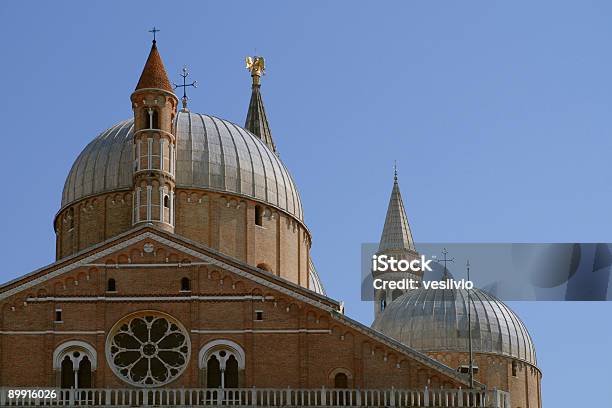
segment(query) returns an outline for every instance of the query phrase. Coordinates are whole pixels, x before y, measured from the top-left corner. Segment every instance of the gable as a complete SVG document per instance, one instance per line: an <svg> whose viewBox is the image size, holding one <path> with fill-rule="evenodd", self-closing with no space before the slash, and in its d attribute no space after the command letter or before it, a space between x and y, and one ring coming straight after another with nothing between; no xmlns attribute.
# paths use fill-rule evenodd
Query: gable
<svg viewBox="0 0 612 408"><path fill-rule="evenodd" d="M249 265L174 234L170 234L154 226L145 226L136 228L115 238L92 247L88 250L67 258L6 283L0 287L0 301L44 283L54 278L68 274L79 268L108 268L127 269L137 267L168 267L205 266L221 268L249 280L286 294L290 294L308 303L322 304L335 310L340 310L340 303L267 272ZM131 258L137 244L141 246L136 252L144 252L145 243L157 244L158 250L160 245L173 257L153 263L150 259L141 264Z"/></svg>
<svg viewBox="0 0 612 408"><path fill-rule="evenodd" d="M256 269L179 237L151 227L137 228L112 241L100 245L67 260L59 262L4 285L0 290L0 301L6 301L20 307L22 303L67 302L161 302L194 301L208 302L206 308L218 308L218 315L223 315L222 307L213 302L250 300L270 301L284 309L308 309L318 316L329 316L330 326L337 326L343 337L348 333L372 345L372 351L381 349L386 362L389 355L396 357L398 365L407 359L429 368L454 381L465 384L465 378L448 367L425 355L407 347L343 315L339 303L282 279L267 272ZM194 289L193 293L179 293L179 286L174 286L180 277L189 271L196 275L205 274L204 279L210 287ZM108 294L102 289L107 276L123 276L129 277L121 294ZM327 333L331 330L318 325L304 326L294 314L296 332ZM207 327L196 327L191 331L199 333L227 332L223 321L213 322ZM275 327L249 329L263 333L281 333ZM40 292L42 287L48 287L46 291Z"/></svg>

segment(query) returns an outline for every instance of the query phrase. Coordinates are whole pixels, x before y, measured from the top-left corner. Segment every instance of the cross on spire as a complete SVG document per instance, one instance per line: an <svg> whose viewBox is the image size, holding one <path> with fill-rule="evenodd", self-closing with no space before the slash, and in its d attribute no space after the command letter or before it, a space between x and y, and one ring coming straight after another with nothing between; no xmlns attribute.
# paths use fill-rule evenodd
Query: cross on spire
<svg viewBox="0 0 612 408"><path fill-rule="evenodd" d="M444 263L444 272L445 278L448 273L447 264L447 263L452 262L454 262L454 258L448 258L447 256L449 252L448 252L447 248L443 248L441 252L443 256L443 258L439 260Z"/></svg>
<svg viewBox="0 0 612 408"><path fill-rule="evenodd" d="M151 30L147 31L153 34L153 43L156 43L156 33L160 31L159 29L158 29L154 26Z"/></svg>
<svg viewBox="0 0 612 408"><path fill-rule="evenodd" d="M187 104L188 98L186 92L187 87L192 87L197 88L197 81L193 81L193 82L189 84L186 82L186 78L190 75L189 74L187 67L188 66L184 66L180 75L183 79L183 84L181 85L177 84L173 84L175 89L179 88L183 88L183 95L182 99L183 109L185 111L187 111Z"/></svg>

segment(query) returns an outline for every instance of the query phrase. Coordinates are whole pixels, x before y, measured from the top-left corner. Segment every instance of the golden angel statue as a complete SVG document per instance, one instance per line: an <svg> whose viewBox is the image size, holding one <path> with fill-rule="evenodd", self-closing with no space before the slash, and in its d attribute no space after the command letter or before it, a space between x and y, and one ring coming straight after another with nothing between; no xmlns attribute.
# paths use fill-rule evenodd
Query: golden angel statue
<svg viewBox="0 0 612 408"><path fill-rule="evenodd" d="M257 56L252 57L248 56L246 59L246 68L250 71L252 76L258 76L265 75L265 62L263 57Z"/></svg>

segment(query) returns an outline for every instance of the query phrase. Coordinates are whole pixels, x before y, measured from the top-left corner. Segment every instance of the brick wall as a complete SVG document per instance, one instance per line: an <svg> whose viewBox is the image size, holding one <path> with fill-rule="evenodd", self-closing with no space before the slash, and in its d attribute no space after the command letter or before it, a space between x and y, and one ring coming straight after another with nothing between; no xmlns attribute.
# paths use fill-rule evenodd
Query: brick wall
<svg viewBox="0 0 612 408"><path fill-rule="evenodd" d="M167 313L182 323L189 332L192 348L188 369L169 386L176 387L199 387L205 383L198 359L198 350L211 341L221 339L234 341L245 350L246 366L242 387L328 387L333 385L333 373L342 370L349 373L351 386L385 388L392 386L406 388L422 387L432 382L454 387L460 386L454 380L340 321L329 312L225 270L196 264L196 259L156 243L154 251L145 253L142 242L95 262L106 266L83 266L7 298L1 303L0 370L0 386L57 386L58 374L53 369L52 355L57 346L69 340L83 340L96 348L98 365L94 378L96 387L124 387L128 386L111 371L105 357L106 335L120 318L138 311L151 310ZM181 296L183 300L136 300L142 296ZM180 292L180 281L185 276L191 280L191 293ZM107 293L106 285L109 278L116 279L117 293ZM62 308L63 323L53 322L56 308ZM263 311L263 321L255 321L255 311ZM153 266L165 263L179 262L183 265ZM110 299L128 296L132 299L116 301ZM191 295L204 296L201 300L190 299Z"/></svg>
<svg viewBox="0 0 612 408"><path fill-rule="evenodd" d="M204 245L254 266L264 266L270 271L282 277L305 287L309 285L308 272L308 261L310 246L310 235L305 226L291 216L274 208L265 206L249 199L223 194L192 190L176 189L176 217L175 233ZM57 236L57 259L61 259L132 229L132 191L107 194L84 200L64 209L58 214L55 224ZM264 214L262 227L255 224L255 209L256 205L262 205ZM157 200L155 193L153 199Z"/></svg>

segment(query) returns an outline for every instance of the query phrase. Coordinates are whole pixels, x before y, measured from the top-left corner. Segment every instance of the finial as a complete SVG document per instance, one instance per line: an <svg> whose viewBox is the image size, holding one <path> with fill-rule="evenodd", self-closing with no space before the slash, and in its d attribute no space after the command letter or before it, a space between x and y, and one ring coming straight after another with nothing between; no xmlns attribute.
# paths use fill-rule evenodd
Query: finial
<svg viewBox="0 0 612 408"><path fill-rule="evenodd" d="M443 279L447 279L451 276L448 271L447 264L447 263L452 262L454 262L454 258L448 258L448 253L449 253L446 247L444 248L443 248L441 252L444 258L440 260L444 263L444 268Z"/></svg>
<svg viewBox="0 0 612 408"><path fill-rule="evenodd" d="M397 174L397 162L398 161L394 160L394 180L396 183L398 179Z"/></svg>
<svg viewBox="0 0 612 408"><path fill-rule="evenodd" d="M197 88L197 81L193 81L192 83L188 84L186 83L186 79L189 75L188 69L187 66L184 66L180 75L183 79L183 83L182 85L176 84L174 84L174 88L176 89L180 87L184 88L183 89L182 105L183 105L182 111L186 112L187 110L188 112L187 104L188 98L186 92L187 87L192 87Z"/></svg>
<svg viewBox="0 0 612 408"><path fill-rule="evenodd" d="M154 45L156 42L156 33L160 31L161 30L157 29L155 26L150 30L147 32L153 33L153 41L152 41Z"/></svg>
<svg viewBox="0 0 612 408"><path fill-rule="evenodd" d="M259 56L255 56L251 57L249 55L246 59L246 67L251 74L253 81L253 86L260 86L260 77L265 74L265 61L263 57Z"/></svg>

